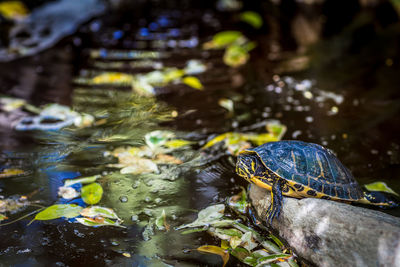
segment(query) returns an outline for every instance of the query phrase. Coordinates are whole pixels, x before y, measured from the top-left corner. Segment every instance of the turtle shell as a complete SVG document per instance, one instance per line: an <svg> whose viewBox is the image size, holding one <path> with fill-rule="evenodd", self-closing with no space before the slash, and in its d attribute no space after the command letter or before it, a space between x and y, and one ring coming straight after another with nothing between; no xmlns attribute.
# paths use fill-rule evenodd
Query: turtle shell
<svg viewBox="0 0 400 267"><path fill-rule="evenodd" d="M269 172L272 171L275 175L288 181L288 184L292 186L294 190L298 192L306 189L308 196L315 197L339 199L354 201L363 198L363 192L351 173L337 158L334 154L325 148L316 144L299 141L281 141L277 142L270 142L246 151L256 153Z"/></svg>

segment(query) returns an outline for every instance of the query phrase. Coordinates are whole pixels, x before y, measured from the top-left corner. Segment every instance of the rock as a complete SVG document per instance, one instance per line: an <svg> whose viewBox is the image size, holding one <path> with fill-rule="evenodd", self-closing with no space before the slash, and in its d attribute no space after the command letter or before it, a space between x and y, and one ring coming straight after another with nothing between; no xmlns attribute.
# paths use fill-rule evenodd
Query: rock
<svg viewBox="0 0 400 267"><path fill-rule="evenodd" d="M284 197L282 210L278 219L274 219L272 226L294 251L300 257L318 266L400 266L400 218L395 217L381 212L338 202L311 198L299 199ZM252 185L250 191L250 198L259 218L265 218L265 213L270 203L270 192L257 186Z"/></svg>

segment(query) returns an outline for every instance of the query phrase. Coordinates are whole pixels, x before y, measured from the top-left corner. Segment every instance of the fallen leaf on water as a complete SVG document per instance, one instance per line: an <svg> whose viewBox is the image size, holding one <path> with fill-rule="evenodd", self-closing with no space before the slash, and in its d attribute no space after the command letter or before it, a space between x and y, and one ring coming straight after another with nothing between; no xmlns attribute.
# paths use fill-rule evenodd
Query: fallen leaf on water
<svg viewBox="0 0 400 267"><path fill-rule="evenodd" d="M80 212L83 208L77 205L73 204L56 204L51 206L50 206L45 209L37 214L34 219L35 220L50 220L59 218L63 217L68 218L72 218L76 217L80 215Z"/></svg>
<svg viewBox="0 0 400 267"><path fill-rule="evenodd" d="M208 226L210 223L218 220L222 218L224 213L225 208L225 204L216 204L218 205L213 205L206 208L202 210L198 213L198 217L194 222L177 227L177 230L185 228L189 228L193 227L196 228L204 226Z"/></svg>
<svg viewBox="0 0 400 267"><path fill-rule="evenodd" d="M174 164L178 165L183 163L183 161L173 156L165 154L158 154L155 159L155 162L161 164Z"/></svg>
<svg viewBox="0 0 400 267"><path fill-rule="evenodd" d="M233 113L234 109L234 104L233 100L225 98L221 98L220 100L219 98L218 104L222 107L226 109L231 113Z"/></svg>
<svg viewBox="0 0 400 267"><path fill-rule="evenodd" d="M221 256L221 257L223 261L223 267L226 265L229 259L229 254L228 250L226 250L220 247L210 245L206 245L197 248L198 251L208 253L217 255Z"/></svg>
<svg viewBox="0 0 400 267"><path fill-rule="evenodd" d="M229 45L235 42L240 38L244 38L241 32L237 31L224 31L218 33L214 35L212 40L208 42L203 44L203 49L217 49L224 48Z"/></svg>
<svg viewBox="0 0 400 267"><path fill-rule="evenodd" d="M163 208L161 215L156 218L155 223L156 227L160 230L164 230L169 231L170 227L171 226L167 223L165 210Z"/></svg>
<svg viewBox="0 0 400 267"><path fill-rule="evenodd" d="M259 258L258 260L257 258L257 263L256 267L259 267L264 266L267 264L269 264L276 261L285 261L292 257L292 255L288 254L274 254L276 255L271 255Z"/></svg>
<svg viewBox="0 0 400 267"><path fill-rule="evenodd" d="M240 20L247 23L253 27L257 29L258 29L263 25L263 21L260 15L257 13L253 11L245 11L240 14Z"/></svg>
<svg viewBox="0 0 400 267"><path fill-rule="evenodd" d="M169 131L160 130L156 130L148 133L145 135L145 141L148 146L153 149L160 146L164 145L168 140L170 140L175 137L175 134L173 132Z"/></svg>
<svg viewBox="0 0 400 267"><path fill-rule="evenodd" d="M21 19L25 17L29 14L29 11L22 1L6 1L1 3L0 4L0 14L4 16L5 18L14 20Z"/></svg>
<svg viewBox="0 0 400 267"><path fill-rule="evenodd" d="M93 183L82 187L81 191L81 195L84 202L87 204L91 205L96 204L101 200L103 193L103 189L100 184L96 183Z"/></svg>
<svg viewBox="0 0 400 267"><path fill-rule="evenodd" d="M131 258L130 257L132 256L130 255L132 254L125 252L121 254L125 257Z"/></svg>
<svg viewBox="0 0 400 267"><path fill-rule="evenodd" d="M127 84L132 82L133 80L133 76L128 74L115 72L107 72L98 75L92 78L92 83L97 84Z"/></svg>
<svg viewBox="0 0 400 267"><path fill-rule="evenodd" d="M93 175L95 176L81 177L83 178L72 179L68 179L64 181L64 186L66 187L71 186L78 183L85 184L92 183L96 181L97 179L101 177L101 175Z"/></svg>
<svg viewBox="0 0 400 267"><path fill-rule="evenodd" d="M166 146L168 148L175 149L180 148L186 146L188 146L195 143L196 142L190 141L189 141L181 139L175 139L173 140L172 140L165 142L164 146Z"/></svg>
<svg viewBox="0 0 400 267"><path fill-rule="evenodd" d="M224 63L229 66L234 67L238 67L246 63L250 57L250 56L247 50L241 46L233 44L233 45L228 46L228 47L225 52L223 58Z"/></svg>
<svg viewBox="0 0 400 267"><path fill-rule="evenodd" d="M26 172L20 169L4 169L4 171L3 169L1 173L0 171L0 178L7 178L17 176L24 175L25 173Z"/></svg>
<svg viewBox="0 0 400 267"><path fill-rule="evenodd" d="M0 214L0 221L2 221L8 219L8 217L2 214Z"/></svg>
<svg viewBox="0 0 400 267"><path fill-rule="evenodd" d="M157 164L152 161L153 160L138 157L132 158L134 157L131 158L136 160L134 161L133 161L128 164L124 163L121 167L124 167L120 170L121 174L133 174L154 173L158 173L158 169Z"/></svg>
<svg viewBox="0 0 400 267"><path fill-rule="evenodd" d="M393 194L397 196L399 196L399 194L397 193L388 186L387 185L386 183L379 181L364 185L367 190L372 191L377 191L389 193Z"/></svg>
<svg viewBox="0 0 400 267"><path fill-rule="evenodd" d="M92 227L109 226L114 226L119 227L126 228L126 227L120 224L119 221L114 221L110 219L106 218L102 218L101 220L97 219L88 218L84 217L74 219L78 222L84 225Z"/></svg>
<svg viewBox="0 0 400 267"><path fill-rule="evenodd" d="M203 86L199 79L197 77L191 76L187 76L182 79L182 81L183 83L195 89L202 90L203 90Z"/></svg>
<svg viewBox="0 0 400 267"><path fill-rule="evenodd" d="M80 211L80 214L85 217L90 217L94 218L100 216L106 218L115 219L120 220L120 219L115 212L115 211L109 208L98 206L89 206L91 207L84 208L84 209Z"/></svg>

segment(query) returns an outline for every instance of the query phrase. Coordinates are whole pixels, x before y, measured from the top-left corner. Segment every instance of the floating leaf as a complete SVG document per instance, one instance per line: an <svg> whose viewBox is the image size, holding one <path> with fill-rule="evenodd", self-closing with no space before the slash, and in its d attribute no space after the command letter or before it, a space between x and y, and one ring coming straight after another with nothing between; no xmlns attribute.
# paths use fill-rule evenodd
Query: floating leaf
<svg viewBox="0 0 400 267"><path fill-rule="evenodd" d="M164 154L157 154L156 159L155 157L155 162L159 164L174 164L178 165L183 163L183 161L173 156Z"/></svg>
<svg viewBox="0 0 400 267"><path fill-rule="evenodd" d="M251 204L247 201L247 197L246 192L244 188L242 188L242 190L240 193L229 198L227 202L230 207L240 213L245 214L247 213L248 208L250 205Z"/></svg>
<svg viewBox="0 0 400 267"><path fill-rule="evenodd" d="M384 192L396 195L397 196L399 196L399 194L397 193L389 187L388 187L386 183L379 181L364 185L367 190L372 191L377 191Z"/></svg>
<svg viewBox="0 0 400 267"><path fill-rule="evenodd" d="M34 220L50 220L59 218L63 217L68 218L73 218L79 216L82 209L83 208L79 206L74 204L57 204L46 208L46 209L40 212L35 216Z"/></svg>
<svg viewBox="0 0 400 267"><path fill-rule="evenodd" d="M259 258L265 257L270 255L269 253L264 250L258 250L253 252L252 252L250 256L246 257L243 261L245 263L251 266L256 266Z"/></svg>
<svg viewBox="0 0 400 267"><path fill-rule="evenodd" d="M224 31L214 35L212 40L211 41L204 44L203 47L205 49L214 49L223 48L235 42L240 38L243 38L243 34L238 31Z"/></svg>
<svg viewBox="0 0 400 267"><path fill-rule="evenodd" d="M26 17L29 13L29 11L22 1L6 1L0 3L0 14L6 18L15 20L16 19L20 19Z"/></svg>
<svg viewBox="0 0 400 267"><path fill-rule="evenodd" d="M198 232L202 232L207 231L207 228L196 228L194 229L186 230L181 232L182 235L184 235Z"/></svg>
<svg viewBox="0 0 400 267"><path fill-rule="evenodd" d="M225 205L221 204L217 204L217 205L210 206L202 210L198 213L198 218L193 222L192 223L180 226L177 229L189 228L192 227L196 228L209 225L210 223L215 221L223 217L223 214L225 209Z"/></svg>
<svg viewBox="0 0 400 267"><path fill-rule="evenodd" d="M84 177L76 179L68 179L64 181L64 187L71 186L78 183L85 184L92 183L96 181L97 179L101 177L101 175L93 175L95 176Z"/></svg>
<svg viewBox="0 0 400 267"><path fill-rule="evenodd" d="M114 221L110 219L106 218L98 217L94 219L90 218L82 217L80 218L76 218L75 220L80 223L86 226L94 227L105 226L114 226L119 227L126 228L125 226L121 225L119 221Z"/></svg>
<svg viewBox="0 0 400 267"><path fill-rule="evenodd" d="M134 174L153 173L157 173L158 169L157 164L152 161L153 160L137 157L132 157L129 159L133 160L128 164L126 162L122 164L124 165L122 166L127 166L120 170L121 174Z"/></svg>
<svg viewBox="0 0 400 267"><path fill-rule="evenodd" d="M3 169L0 173L0 178L7 178L16 176L20 176L25 174L25 171L18 169Z"/></svg>
<svg viewBox="0 0 400 267"><path fill-rule="evenodd" d="M210 228L209 231L211 234L223 240L230 241L230 239L234 237L238 237L240 241L240 239L243 234L242 232L236 229L232 228L227 229L219 228Z"/></svg>
<svg viewBox="0 0 400 267"><path fill-rule="evenodd" d="M205 72L207 68L205 64L198 60L189 60L187 63L185 68L184 69L184 73L187 75L192 75L199 74Z"/></svg>
<svg viewBox="0 0 400 267"><path fill-rule="evenodd" d="M156 227L160 230L164 230L169 231L170 226L169 226L168 222L167 224L165 209L164 211L164 208L160 216L156 218L155 223Z"/></svg>
<svg viewBox="0 0 400 267"><path fill-rule="evenodd" d="M254 241L252 232L246 232L241 238L241 246L245 248L249 251L253 250L254 248L258 246L258 245L259 244Z"/></svg>
<svg viewBox="0 0 400 267"><path fill-rule="evenodd" d="M163 145L169 140L175 137L175 135L173 132L169 131L156 130L148 133L145 136L145 141L148 146L153 149L153 148L158 147Z"/></svg>
<svg viewBox="0 0 400 267"><path fill-rule="evenodd" d="M80 195L74 188L70 187L63 186L58 188L58 195L63 198L66 199L72 199L78 197Z"/></svg>
<svg viewBox="0 0 400 267"><path fill-rule="evenodd" d="M133 76L128 74L116 72L107 72L98 75L92 78L92 83L95 84L130 84L133 80Z"/></svg>
<svg viewBox="0 0 400 267"><path fill-rule="evenodd" d="M8 219L8 217L2 214L0 214L0 221L2 221Z"/></svg>
<svg viewBox="0 0 400 267"><path fill-rule="evenodd" d="M0 99L1 109L7 112L10 112L22 107L26 105L26 101L22 99L7 97L1 97ZM1 6L1 2L0 4Z"/></svg>
<svg viewBox="0 0 400 267"><path fill-rule="evenodd" d="M238 67L246 63L250 57L250 56L247 50L243 47L239 45L230 45L226 50L223 57L223 60L226 65L233 67Z"/></svg>
<svg viewBox="0 0 400 267"><path fill-rule="evenodd" d="M271 255L259 258L257 261L258 264L255 266L259 267L264 266L273 262L283 260L285 261L292 257L292 255L288 254L274 254L276 255Z"/></svg>
<svg viewBox="0 0 400 267"><path fill-rule="evenodd" d="M92 205L96 204L101 200L103 192L103 189L100 184L97 183L93 183L82 187L81 191L81 195L83 200L86 204Z"/></svg>
<svg viewBox="0 0 400 267"><path fill-rule="evenodd" d="M165 142L164 146L166 146L168 148L175 149L183 147L188 146L195 143L196 142L190 141L179 139L175 139L173 140L172 140Z"/></svg>
<svg viewBox="0 0 400 267"><path fill-rule="evenodd" d="M178 80L185 74L184 70L172 68L164 72L163 81L165 83L170 83L170 82Z"/></svg>
<svg viewBox="0 0 400 267"><path fill-rule="evenodd" d="M231 254L235 257L239 259L239 260L243 262L245 258L249 256L250 254L250 252L246 249L242 247L236 247L231 250Z"/></svg>
<svg viewBox="0 0 400 267"><path fill-rule="evenodd" d="M115 211L109 208L98 206L89 206L91 207L84 208L84 209L80 211L80 214L85 217L90 217L94 218L99 216L102 217L107 218L120 220L120 219L115 212Z"/></svg>
<svg viewBox="0 0 400 267"><path fill-rule="evenodd" d="M202 90L203 90L203 86L199 79L197 77L191 76L187 76L182 79L182 81L183 83L195 89Z"/></svg>
<svg viewBox="0 0 400 267"><path fill-rule="evenodd" d="M240 237L235 236L230 238L229 242L230 248L231 246L234 250L237 246L241 245L242 241Z"/></svg>
<svg viewBox="0 0 400 267"><path fill-rule="evenodd" d="M207 245L197 248L198 251L208 253L217 255L221 256L221 257L223 261L223 267L225 266L229 259L229 254L228 250L226 250L220 247L210 245Z"/></svg>
<svg viewBox="0 0 400 267"><path fill-rule="evenodd" d="M257 29L261 28L262 24L263 26L263 21L261 17L258 13L251 11L245 11L247 12L242 12L240 15L240 20L249 24L253 27Z"/></svg>
<svg viewBox="0 0 400 267"><path fill-rule="evenodd" d="M131 254L126 252L125 252L121 254L125 257L131 258Z"/></svg>
<svg viewBox="0 0 400 267"><path fill-rule="evenodd" d="M233 113L234 109L234 103L231 99L221 98L220 100L219 98L218 104L222 107L226 109L231 113Z"/></svg>

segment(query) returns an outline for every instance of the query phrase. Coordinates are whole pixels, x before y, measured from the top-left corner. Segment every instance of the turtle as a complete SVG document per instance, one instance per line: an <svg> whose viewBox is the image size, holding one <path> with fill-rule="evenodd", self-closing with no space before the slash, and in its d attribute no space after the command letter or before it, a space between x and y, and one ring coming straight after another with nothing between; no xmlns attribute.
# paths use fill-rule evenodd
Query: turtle
<svg viewBox="0 0 400 267"><path fill-rule="evenodd" d="M357 202L356 203L395 207L399 206L399 203L391 199L385 197L381 194L363 191L348 168L344 166L334 154L329 150L322 146L317 144L294 140L284 140L286 141L269 142L255 148L244 150L239 153L236 165L236 170L237 174L252 183L271 191L271 204L266 213L267 224L271 225L274 218L279 216L282 203L282 195L291 197L300 198L312 197L349 203Z"/></svg>

